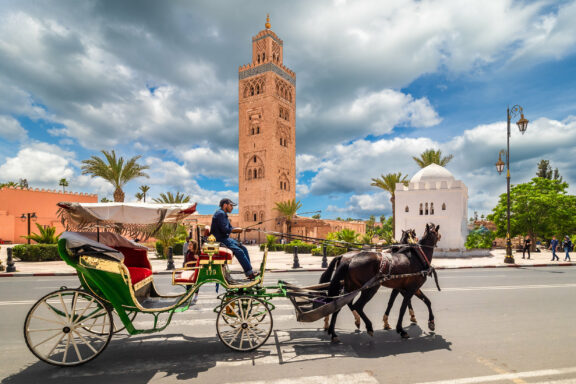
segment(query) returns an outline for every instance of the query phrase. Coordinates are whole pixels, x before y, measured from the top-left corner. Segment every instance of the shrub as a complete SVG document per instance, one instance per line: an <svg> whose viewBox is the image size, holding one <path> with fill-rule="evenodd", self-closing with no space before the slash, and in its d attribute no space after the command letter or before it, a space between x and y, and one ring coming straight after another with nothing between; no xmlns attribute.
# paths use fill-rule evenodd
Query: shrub
<svg viewBox="0 0 576 384"><path fill-rule="evenodd" d="M272 252L273 251L283 251L285 245L281 244L274 244L270 246L268 246L268 250ZM260 246L259 246L261 251L264 251L264 249L267 244L260 244Z"/></svg>
<svg viewBox="0 0 576 384"><path fill-rule="evenodd" d="M183 255L183 248L184 242L177 242L172 245L173 249L173 255ZM163 242L157 241L155 245L156 250L158 257L163 257L164 253L164 247L162 243Z"/></svg>
<svg viewBox="0 0 576 384"><path fill-rule="evenodd" d="M311 244L305 243L299 240L296 240L284 245L284 252L287 253L293 253L294 251L294 247L296 246L298 247L298 251L299 253L308 254L312 253L312 249L316 247L314 244Z"/></svg>
<svg viewBox="0 0 576 384"><path fill-rule="evenodd" d="M58 246L55 244L26 244L22 245L16 245L12 248L13 250L13 256L18 258L22 261L52 261L61 260L58 251Z"/></svg>
<svg viewBox="0 0 576 384"><path fill-rule="evenodd" d="M466 249L471 249L475 248L484 249L492 249L492 244L495 238L495 233L486 229L482 227L470 232L467 238L465 245Z"/></svg>
<svg viewBox="0 0 576 384"><path fill-rule="evenodd" d="M327 256L336 256L344 254L344 253L349 252L347 248L331 246L327 246ZM322 247L315 247L317 248L312 249L312 254L316 256L323 256L323 254Z"/></svg>

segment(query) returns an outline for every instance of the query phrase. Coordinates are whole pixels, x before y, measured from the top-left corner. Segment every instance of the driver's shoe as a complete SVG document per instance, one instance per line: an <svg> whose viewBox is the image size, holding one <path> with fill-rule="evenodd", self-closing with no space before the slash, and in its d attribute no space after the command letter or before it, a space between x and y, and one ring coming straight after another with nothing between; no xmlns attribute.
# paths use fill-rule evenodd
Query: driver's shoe
<svg viewBox="0 0 576 384"><path fill-rule="evenodd" d="M247 278L250 280L254 280L261 274L258 272L254 272L247 276Z"/></svg>

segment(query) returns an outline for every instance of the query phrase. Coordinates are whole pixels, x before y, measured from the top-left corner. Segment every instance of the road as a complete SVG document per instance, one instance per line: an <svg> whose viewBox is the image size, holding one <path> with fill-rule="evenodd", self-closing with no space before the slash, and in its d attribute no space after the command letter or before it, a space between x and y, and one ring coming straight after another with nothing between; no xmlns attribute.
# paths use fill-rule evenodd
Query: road
<svg viewBox="0 0 576 384"><path fill-rule="evenodd" d="M412 338L402 341L395 332L381 330L381 317L390 291L381 289L366 309L377 330L372 338L364 332L355 332L352 317L347 309L343 310L338 323L340 343L332 344L320 328L322 323L297 323L290 302L285 299L275 300L274 331L266 344L256 352L239 353L228 350L216 337L214 308L216 304L214 286L203 287L198 305L187 312L176 315L171 325L162 333L139 336L117 335L97 359L77 368L55 368L37 360L26 348L22 334L23 321L29 308L42 295L63 285L74 287L79 286L75 277L0 278L0 378L3 383L167 383L186 381L202 383L239 383L306 384L327 382L336 383L510 383L576 383L576 268L541 268L450 270L439 271L442 292L436 291L431 280L423 287L432 302L436 317L436 333L426 329L426 307L420 302L414 303L419 325L404 324ZM304 285L316 283L319 272L268 273L267 284L281 279ZM167 275L156 278L161 292L174 291ZM392 311L391 320L396 320L398 306Z"/></svg>

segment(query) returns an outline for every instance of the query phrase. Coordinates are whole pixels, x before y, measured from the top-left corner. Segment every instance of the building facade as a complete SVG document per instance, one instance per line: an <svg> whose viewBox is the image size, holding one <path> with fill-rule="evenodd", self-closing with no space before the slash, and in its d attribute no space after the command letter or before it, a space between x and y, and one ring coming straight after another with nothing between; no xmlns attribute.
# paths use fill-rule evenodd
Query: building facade
<svg viewBox="0 0 576 384"><path fill-rule="evenodd" d="M35 223L45 226L52 226L56 227L56 235L65 230L57 216L58 207L56 204L60 202L70 202L93 203L98 202L98 196L94 194L67 192L62 192L54 190L36 189L24 189L9 187L0 188L0 241L14 243L24 243L28 241L22 237L28 235L28 214L30 214L30 227L31 233L38 233Z"/></svg>
<svg viewBox="0 0 576 384"><path fill-rule="evenodd" d="M252 63L239 67L239 210L238 214L240 227L250 227L262 222L258 227L272 231L282 231L282 222L275 208L275 203L295 199L296 172L295 165L295 156L296 78L295 73L283 65L283 42L270 28L269 18L263 30L252 38ZM261 235L257 233L246 233L249 240L257 240Z"/></svg>
<svg viewBox="0 0 576 384"><path fill-rule="evenodd" d="M426 223L431 222L440 226L441 240L437 243L438 248L434 255L457 256L463 253L468 230L467 226L468 198L468 191L466 185L461 180L455 180L454 176L444 167L432 163L415 174L410 181L409 185L405 186L401 183L396 184L395 199L395 211L396 215L395 238L400 239L402 230L411 228L416 230L417 236L422 236Z"/></svg>

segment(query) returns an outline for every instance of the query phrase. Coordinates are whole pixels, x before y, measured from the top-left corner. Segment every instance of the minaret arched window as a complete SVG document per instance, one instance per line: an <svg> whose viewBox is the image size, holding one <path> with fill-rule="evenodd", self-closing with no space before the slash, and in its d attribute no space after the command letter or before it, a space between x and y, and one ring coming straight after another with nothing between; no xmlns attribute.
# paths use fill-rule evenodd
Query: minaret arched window
<svg viewBox="0 0 576 384"><path fill-rule="evenodd" d="M257 175L257 171L255 168L253 171L253 177L255 180L258 176Z"/></svg>
<svg viewBox="0 0 576 384"><path fill-rule="evenodd" d="M257 221L257 213L254 213L253 216L253 221Z"/></svg>
<svg viewBox="0 0 576 384"><path fill-rule="evenodd" d="M264 63L265 59L265 53L262 53L262 60Z"/></svg>
<svg viewBox="0 0 576 384"><path fill-rule="evenodd" d="M245 215L245 221L249 221L249 216L250 218L249 212L246 212Z"/></svg>
<svg viewBox="0 0 576 384"><path fill-rule="evenodd" d="M258 54L257 57L257 62L260 63L260 54Z"/></svg>

